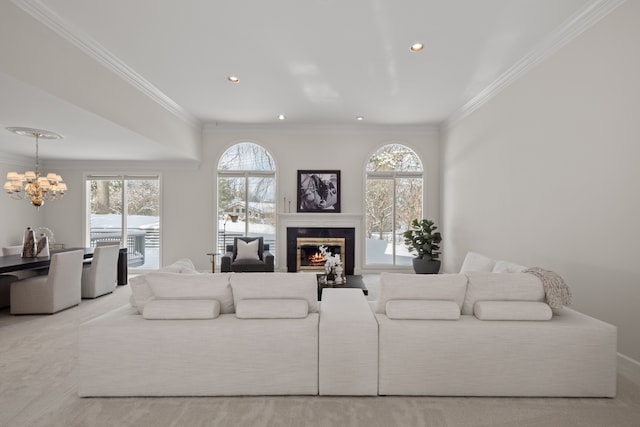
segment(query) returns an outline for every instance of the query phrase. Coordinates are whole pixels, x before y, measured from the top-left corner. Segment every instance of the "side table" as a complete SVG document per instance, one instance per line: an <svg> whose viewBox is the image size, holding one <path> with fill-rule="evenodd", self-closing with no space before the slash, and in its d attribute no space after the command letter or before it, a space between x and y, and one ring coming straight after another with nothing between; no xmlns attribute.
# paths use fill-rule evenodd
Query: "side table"
<svg viewBox="0 0 640 427"><path fill-rule="evenodd" d="M345 283L339 284L328 284L324 279L326 274L317 274L318 292L318 299L320 302L322 295L322 290L325 288L354 288L363 290L364 295L368 295L368 291L364 283L363 279L361 275L351 275L345 276Z"/></svg>

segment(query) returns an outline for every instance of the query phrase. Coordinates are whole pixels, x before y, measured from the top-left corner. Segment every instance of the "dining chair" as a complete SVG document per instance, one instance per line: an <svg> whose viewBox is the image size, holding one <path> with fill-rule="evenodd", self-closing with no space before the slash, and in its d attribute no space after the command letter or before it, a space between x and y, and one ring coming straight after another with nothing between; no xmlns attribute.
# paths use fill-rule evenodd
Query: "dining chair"
<svg viewBox="0 0 640 427"><path fill-rule="evenodd" d="M38 270L22 270L4 274L0 274L0 309L10 305L10 291L11 283L17 280L33 277L39 274ZM21 255L22 251L22 245L15 246L2 247L2 256L15 255Z"/></svg>
<svg viewBox="0 0 640 427"><path fill-rule="evenodd" d="M45 269L27 270L23 270L11 272L10 275L14 276L18 279L24 279L36 276L43 270L46 272L46 267ZM17 245L15 246L2 247L2 256L17 255L22 255L22 245Z"/></svg>
<svg viewBox="0 0 640 427"><path fill-rule="evenodd" d="M81 282L81 298L95 298L113 292L116 287L117 275L117 264L119 252L119 243L106 246L100 246L96 247L91 264L83 268Z"/></svg>
<svg viewBox="0 0 640 427"><path fill-rule="evenodd" d="M84 253L83 249L52 254L48 275L43 275L16 281L11 284L10 305L10 314L51 314L79 304L81 300L81 286L82 264Z"/></svg>
<svg viewBox="0 0 640 427"><path fill-rule="evenodd" d="M11 285L14 281L18 280L14 275L8 274L0 274L0 308L6 307L10 305L10 291Z"/></svg>

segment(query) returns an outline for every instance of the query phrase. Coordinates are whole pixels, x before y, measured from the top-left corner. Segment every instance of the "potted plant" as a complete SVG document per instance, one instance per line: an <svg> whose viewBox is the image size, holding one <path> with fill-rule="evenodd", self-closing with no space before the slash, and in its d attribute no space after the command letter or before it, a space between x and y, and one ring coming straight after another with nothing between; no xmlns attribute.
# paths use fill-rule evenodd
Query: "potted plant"
<svg viewBox="0 0 640 427"><path fill-rule="evenodd" d="M440 252L439 245L442 239L440 232L436 231L437 227L433 221L428 219L423 219L420 221L413 219L410 228L403 233L405 239L405 243L410 253L417 252L417 257L413 261L414 271L418 274L435 274L439 272L441 263L439 259Z"/></svg>

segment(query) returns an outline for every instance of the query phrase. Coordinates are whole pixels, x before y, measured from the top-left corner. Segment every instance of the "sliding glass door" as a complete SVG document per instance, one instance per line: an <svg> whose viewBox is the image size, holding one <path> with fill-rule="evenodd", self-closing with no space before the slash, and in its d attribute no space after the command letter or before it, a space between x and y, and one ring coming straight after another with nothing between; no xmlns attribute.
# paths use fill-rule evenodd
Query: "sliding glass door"
<svg viewBox="0 0 640 427"><path fill-rule="evenodd" d="M88 224L86 244L92 247L108 242L117 242L122 247L127 247L129 267L136 267L148 269L156 269L160 267L161 234L160 223L160 181L157 175L142 176L128 175L89 175L86 180Z"/></svg>

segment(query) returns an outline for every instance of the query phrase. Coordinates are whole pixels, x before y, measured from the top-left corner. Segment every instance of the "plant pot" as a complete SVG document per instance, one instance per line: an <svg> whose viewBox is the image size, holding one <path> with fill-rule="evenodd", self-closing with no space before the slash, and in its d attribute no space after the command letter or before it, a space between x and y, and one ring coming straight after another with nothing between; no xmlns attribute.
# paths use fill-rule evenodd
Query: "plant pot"
<svg viewBox="0 0 640 427"><path fill-rule="evenodd" d="M439 260L434 260L427 258L413 258L413 264L414 270L416 274L436 274L440 271L441 261Z"/></svg>

